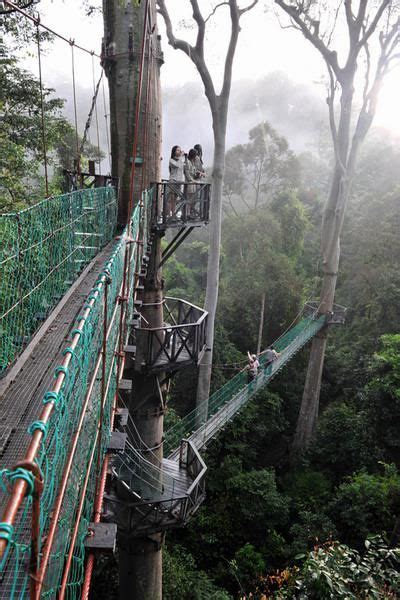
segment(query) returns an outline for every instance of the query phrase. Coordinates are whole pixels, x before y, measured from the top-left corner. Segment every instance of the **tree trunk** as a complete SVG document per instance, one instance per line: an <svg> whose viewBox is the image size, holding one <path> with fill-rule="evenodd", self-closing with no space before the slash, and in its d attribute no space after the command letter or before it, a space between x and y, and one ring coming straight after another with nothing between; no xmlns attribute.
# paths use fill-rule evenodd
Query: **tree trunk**
<svg viewBox="0 0 400 600"><path fill-rule="evenodd" d="M204 354L199 369L199 374L196 403L197 411L197 425L207 420L208 408L208 401L211 379L214 336L214 324L218 298L221 233L222 205L223 178L224 174L225 158L226 115L224 115L225 127L220 128L214 123L217 117L213 116L214 138L215 145L213 165L209 232L209 248L207 272L207 285L204 309L208 311L207 342L207 350Z"/></svg>
<svg viewBox="0 0 400 600"><path fill-rule="evenodd" d="M259 328L257 345L257 349L256 353L258 357L259 356L261 349L263 331L264 319L265 301L266 297L266 293L265 292L262 294L261 303L260 320L259 324Z"/></svg>
<svg viewBox="0 0 400 600"><path fill-rule="evenodd" d="M164 535L161 531L149 535L139 537L125 533L119 536L120 600L162 600L162 550ZM163 455L163 422L165 399L158 382L163 379L163 374L143 374L135 370L133 377L132 395L129 407L129 413L135 426L128 430L128 435L133 446L141 451L146 460L161 470ZM148 276L145 283L142 314L149 328L157 328L163 326L163 289L161 272L159 265L161 258L161 237L157 236L153 243ZM144 498L152 498L155 494L153 478L148 490L144 481L142 485L142 494ZM143 355L145 350L138 343L136 359L140 363L138 357ZM160 476L158 494L162 494L162 481ZM142 344L146 347L147 338L142 338ZM144 448L153 449L146 452ZM156 469L154 475L158 474Z"/></svg>
<svg viewBox="0 0 400 600"><path fill-rule="evenodd" d="M149 183L160 179L161 130L161 100L159 70L162 58L156 23L155 0L143 1L138 9L130 2L121 2L117 0L103 0L104 27L105 33L103 46L104 64L109 83L110 96L112 160L112 174L120 179L119 202L119 221L122 226L128 221L130 207L139 200L141 192ZM160 532L144 537L136 537L128 531L118 530L120 578L119 597L123 600L162 600L162 549L164 534ZM142 451L144 447L154 448L152 452L144 453L147 459L158 467L162 466L162 451L164 398L156 375L145 375L125 368L124 377L133 379L133 391L129 406L129 411L135 425L129 429L130 443ZM161 240L157 236L153 243L148 275L144 285L143 314L149 327L158 327L163 325L163 310L161 302L163 296L161 272L159 268L161 253ZM144 62L141 79L140 74L143 37L147 6L149 6L149 21L145 41ZM126 492L121 485L118 491L122 502L119 510L124 511ZM132 154L142 160L132 166ZM144 496L150 496L143 490ZM162 487L160 476L160 492Z"/></svg>
<svg viewBox="0 0 400 600"><path fill-rule="evenodd" d="M104 34L102 53L103 57L103 65L109 82L112 175L119 178L119 210L118 219L121 226L126 224L130 202L130 193L133 141L135 134L135 111L139 99L138 94L142 38L146 5L144 0L139 8L135 8L132 2L121 2L117 0L103 0ZM142 92L140 97L141 101L140 121L138 129L144 131L143 124L147 123L146 134L139 136L136 156L144 161L136 165L133 190L134 194L134 204L138 201L140 190L148 185L149 181L155 181L160 168L161 113L159 83L155 78L147 85L147 71L160 66L163 60L156 29L151 37L151 42L153 61L150 55L150 44L146 45ZM155 0L150 0L150 11L153 24L156 20ZM146 97L151 101L145 109Z"/></svg>
<svg viewBox="0 0 400 600"><path fill-rule="evenodd" d="M322 246L323 262L323 279L320 298L319 314L325 314L332 311L334 301L340 254L340 234L348 193L348 185L343 183L343 177L337 165L332 183L330 195L324 214ZM326 326L313 339L303 395L292 448L293 457L297 456L299 450L305 449L309 445L314 433L319 411L319 401L322 375L328 332ZM341 210L331 208L332 206L341 207Z"/></svg>

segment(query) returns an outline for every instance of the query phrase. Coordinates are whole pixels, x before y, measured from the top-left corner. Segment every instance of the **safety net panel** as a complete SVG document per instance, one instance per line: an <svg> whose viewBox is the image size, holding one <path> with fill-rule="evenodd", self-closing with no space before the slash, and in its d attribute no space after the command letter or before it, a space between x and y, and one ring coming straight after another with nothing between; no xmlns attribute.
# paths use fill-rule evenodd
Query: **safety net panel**
<svg viewBox="0 0 400 600"><path fill-rule="evenodd" d="M19 212L0 215L0 376L5 372L84 268L114 236L117 222L117 201L115 188L107 187L81 190L48 199Z"/></svg>

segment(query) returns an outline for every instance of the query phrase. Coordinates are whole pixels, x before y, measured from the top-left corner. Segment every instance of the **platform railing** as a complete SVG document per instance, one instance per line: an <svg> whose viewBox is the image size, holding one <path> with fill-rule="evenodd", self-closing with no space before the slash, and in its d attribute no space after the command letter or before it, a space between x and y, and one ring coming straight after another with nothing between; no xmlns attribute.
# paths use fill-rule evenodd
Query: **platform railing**
<svg viewBox="0 0 400 600"><path fill-rule="evenodd" d="M209 183L186 183L163 181L164 182L151 184L154 190L152 220L152 227L158 229L164 229L168 227L177 227L194 226L209 222L210 202L210 191L211 187Z"/></svg>
<svg viewBox="0 0 400 600"><path fill-rule="evenodd" d="M207 468L197 449L190 440L181 440L179 466L185 470L193 481L184 493L178 488L173 486L173 478L165 474L162 475L162 484L161 492L155 482L159 477L160 468L155 465L151 467L146 459L138 459L139 453L134 458L132 454L120 457L117 462L121 465L123 461L131 473L129 483L125 482L132 493L132 502L124 502L124 511L118 515L123 520L118 522L118 526L123 530L137 533L144 532L148 533L183 526L199 507L205 497L205 477ZM145 496L153 488L153 497ZM114 499L107 497L107 503L112 504ZM121 470L117 468L116 473Z"/></svg>
<svg viewBox="0 0 400 600"><path fill-rule="evenodd" d="M325 313L326 317L326 325L343 325L345 322L347 308L339 304L333 304L332 310ZM319 301L308 301L305 305L304 310L304 314L308 316L314 314L318 314L319 309L320 305Z"/></svg>
<svg viewBox="0 0 400 600"><path fill-rule="evenodd" d="M184 365L197 363L205 346L206 342L207 312L200 308L190 303L180 299L167 297L164 302L164 315L165 323L162 327L154 328L139 328L135 329L137 353L134 367L138 370L174 370Z"/></svg>

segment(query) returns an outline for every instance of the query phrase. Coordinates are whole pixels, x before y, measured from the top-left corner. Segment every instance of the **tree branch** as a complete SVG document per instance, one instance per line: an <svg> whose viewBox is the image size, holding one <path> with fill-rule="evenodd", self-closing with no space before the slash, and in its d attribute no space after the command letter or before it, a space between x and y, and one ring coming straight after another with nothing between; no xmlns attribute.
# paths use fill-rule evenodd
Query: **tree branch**
<svg viewBox="0 0 400 600"><path fill-rule="evenodd" d="M221 2L215 6L211 13L209 14L205 20L205 23L207 23L209 19L213 16L220 7L225 6L223 5L229 6L229 2L227 1L223 1L225 2Z"/></svg>
<svg viewBox="0 0 400 600"><path fill-rule="evenodd" d="M157 0L158 12L163 17L166 27L167 36L169 44L175 49L182 50L191 60L195 65L200 75L205 89L205 93L210 103L211 110L215 109L217 98L213 82L209 71L205 62L201 39L202 34L200 30L205 23L198 6L197 0L190 0L193 8L193 17L195 18L199 31L195 48L184 40L176 38L174 34L171 19L164 0ZM199 41L200 34L200 43Z"/></svg>
<svg viewBox="0 0 400 600"><path fill-rule="evenodd" d="M310 28L301 17L302 12L301 11L305 9L297 9L293 6L288 4L283 0L274 0L274 2L280 6L283 11L287 13L296 24L306 39L308 39L321 54L327 64L333 71L339 80L342 72L339 66L336 52L329 49L319 36L317 30L311 32Z"/></svg>
<svg viewBox="0 0 400 600"><path fill-rule="evenodd" d="M363 35L359 42L360 48L367 41L372 34L376 28L386 8L390 4L391 0L383 0L374 17L370 25L366 30L364 36ZM362 4L362 2L359 3Z"/></svg>
<svg viewBox="0 0 400 600"><path fill-rule="evenodd" d="M198 30L196 42L196 48L200 55L204 57L204 48L205 28L206 24L199 7L198 0L189 0L192 6L193 14L193 18L197 25Z"/></svg>
<svg viewBox="0 0 400 600"><path fill-rule="evenodd" d="M238 6L236 0L229 0L230 13L231 17L231 34L228 48L226 56L224 68L223 83L220 95L220 97L225 104L228 98L231 86L233 61L237 43L240 29L239 23L240 17Z"/></svg>
<svg viewBox="0 0 400 600"><path fill-rule="evenodd" d="M157 12L162 15L165 23L168 42L174 49L179 49L186 53L190 59L194 48L189 43L184 40L175 37L171 20L167 9L164 0L157 0L158 11Z"/></svg>
<svg viewBox="0 0 400 600"><path fill-rule="evenodd" d="M240 17L245 13L251 10L258 2L258 0L255 0L248 5L248 6L241 9L239 9L239 15Z"/></svg>

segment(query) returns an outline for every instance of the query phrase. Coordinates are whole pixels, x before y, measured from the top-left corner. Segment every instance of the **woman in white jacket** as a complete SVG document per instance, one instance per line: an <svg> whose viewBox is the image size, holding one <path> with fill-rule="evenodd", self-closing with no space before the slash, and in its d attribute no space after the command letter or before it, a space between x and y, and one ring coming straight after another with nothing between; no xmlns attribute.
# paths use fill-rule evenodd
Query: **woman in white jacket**
<svg viewBox="0 0 400 600"><path fill-rule="evenodd" d="M170 190L168 196L167 216L175 218L177 196L181 193L183 184L185 180L184 168L185 166L185 158L184 153L179 146L173 146L171 152L171 157L169 161L169 176Z"/></svg>

